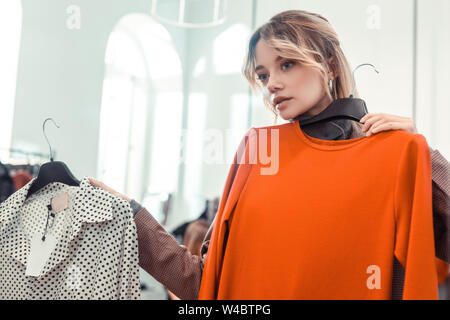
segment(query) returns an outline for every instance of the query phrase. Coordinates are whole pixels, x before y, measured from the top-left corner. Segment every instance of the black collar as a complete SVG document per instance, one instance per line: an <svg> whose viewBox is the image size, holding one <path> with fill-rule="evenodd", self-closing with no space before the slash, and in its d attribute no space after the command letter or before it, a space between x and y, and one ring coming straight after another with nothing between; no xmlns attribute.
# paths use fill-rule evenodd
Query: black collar
<svg viewBox="0 0 450 320"><path fill-rule="evenodd" d="M303 131L310 136L320 139L329 140L344 140L349 139L352 133L352 128L351 121L359 121L364 115L368 113L364 100L357 98L342 98L334 101L324 110L320 113L314 116L308 117L300 115L290 120L293 121L300 120L298 121Z"/></svg>

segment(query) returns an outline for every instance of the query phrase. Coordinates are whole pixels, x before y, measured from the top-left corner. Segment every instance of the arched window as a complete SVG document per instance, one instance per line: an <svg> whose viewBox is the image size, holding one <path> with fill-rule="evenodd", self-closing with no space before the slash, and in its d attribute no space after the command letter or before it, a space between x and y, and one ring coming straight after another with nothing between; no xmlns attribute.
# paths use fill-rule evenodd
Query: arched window
<svg viewBox="0 0 450 320"><path fill-rule="evenodd" d="M250 30L248 26L239 23L231 26L216 37L213 47L213 56L214 70L219 74L240 73L246 52L248 39L250 35Z"/></svg>
<svg viewBox="0 0 450 320"><path fill-rule="evenodd" d="M181 62L172 42L169 32L161 25L145 14L129 14L121 19L112 32L108 41L105 57L105 73L102 98L98 166L98 177L107 184L139 201L143 201L150 196L160 197L160 195L176 191L178 180L178 159L181 128L182 94Z"/></svg>

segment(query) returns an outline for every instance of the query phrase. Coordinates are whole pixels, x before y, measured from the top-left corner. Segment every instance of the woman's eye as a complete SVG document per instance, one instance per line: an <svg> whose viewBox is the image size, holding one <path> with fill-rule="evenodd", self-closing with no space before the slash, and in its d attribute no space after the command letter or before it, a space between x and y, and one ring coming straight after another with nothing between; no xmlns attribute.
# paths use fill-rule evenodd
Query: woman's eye
<svg viewBox="0 0 450 320"><path fill-rule="evenodd" d="M285 62L282 64L282 68L286 68L286 69L291 67L294 63L289 61L286 61L288 62Z"/></svg>
<svg viewBox="0 0 450 320"><path fill-rule="evenodd" d="M263 82L264 81L267 79L267 75L265 74L260 74L259 76L258 74L258 78L257 76L258 80L259 80Z"/></svg>

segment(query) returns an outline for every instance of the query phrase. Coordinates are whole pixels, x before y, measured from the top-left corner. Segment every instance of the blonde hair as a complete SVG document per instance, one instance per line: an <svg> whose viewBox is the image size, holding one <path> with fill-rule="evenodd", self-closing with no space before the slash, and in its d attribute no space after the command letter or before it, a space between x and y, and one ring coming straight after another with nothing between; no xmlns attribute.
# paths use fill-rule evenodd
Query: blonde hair
<svg viewBox="0 0 450 320"><path fill-rule="evenodd" d="M253 90L263 88L256 78L255 65L255 46L261 38L269 46L280 52L281 57L298 61L303 65L315 68L319 71L322 77L324 88L328 88L328 72L332 72L334 76L331 93L329 89L325 90L332 100L349 97L354 87L354 81L350 66L340 46L338 36L327 19L321 15L301 10L288 10L275 15L266 23L258 28L250 38L248 51L242 71L249 82ZM264 95L264 102L276 116L277 114L274 108ZM359 97L355 88L353 97Z"/></svg>

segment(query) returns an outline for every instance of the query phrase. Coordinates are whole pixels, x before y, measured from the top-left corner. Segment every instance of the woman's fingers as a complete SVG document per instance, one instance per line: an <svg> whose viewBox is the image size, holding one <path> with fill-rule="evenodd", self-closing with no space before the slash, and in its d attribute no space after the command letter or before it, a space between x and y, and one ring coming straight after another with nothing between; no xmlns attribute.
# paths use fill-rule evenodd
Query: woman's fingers
<svg viewBox="0 0 450 320"><path fill-rule="evenodd" d="M405 126L404 123L400 122L389 122L387 123L382 123L379 125L375 127L370 128L367 133L366 136L370 136L370 135L384 131L395 130L405 130Z"/></svg>
<svg viewBox="0 0 450 320"><path fill-rule="evenodd" d="M412 133L417 133L417 130L412 119L410 118L393 115L381 113L376 113L374 114L368 114L361 118L360 122L364 124L362 128L362 132L367 132L366 135L367 136L383 131L394 130L401 130L408 131Z"/></svg>
<svg viewBox="0 0 450 320"><path fill-rule="evenodd" d="M380 120L379 118L375 120L368 124L366 123L363 127L363 132L372 130L376 127L386 122L386 120L382 118Z"/></svg>
<svg viewBox="0 0 450 320"><path fill-rule="evenodd" d="M96 187L101 188L115 195L118 195L118 192L117 192L111 188L105 185L104 183L92 178L89 178L89 180L92 186Z"/></svg>
<svg viewBox="0 0 450 320"><path fill-rule="evenodd" d="M376 119L382 118L395 120L401 122L399 121L404 121L413 120L410 118L396 115L381 113L370 113L363 116L360 121L361 123L365 123L367 119L378 118Z"/></svg>
<svg viewBox="0 0 450 320"><path fill-rule="evenodd" d="M101 188L110 193L127 201L127 202L131 202L131 198L128 197L118 192L104 184L104 183L97 180L93 178L89 178L89 180L92 186Z"/></svg>
<svg viewBox="0 0 450 320"><path fill-rule="evenodd" d="M89 182L90 182L92 186L101 188L106 190L108 187L106 185L99 181L93 178L89 178Z"/></svg>

